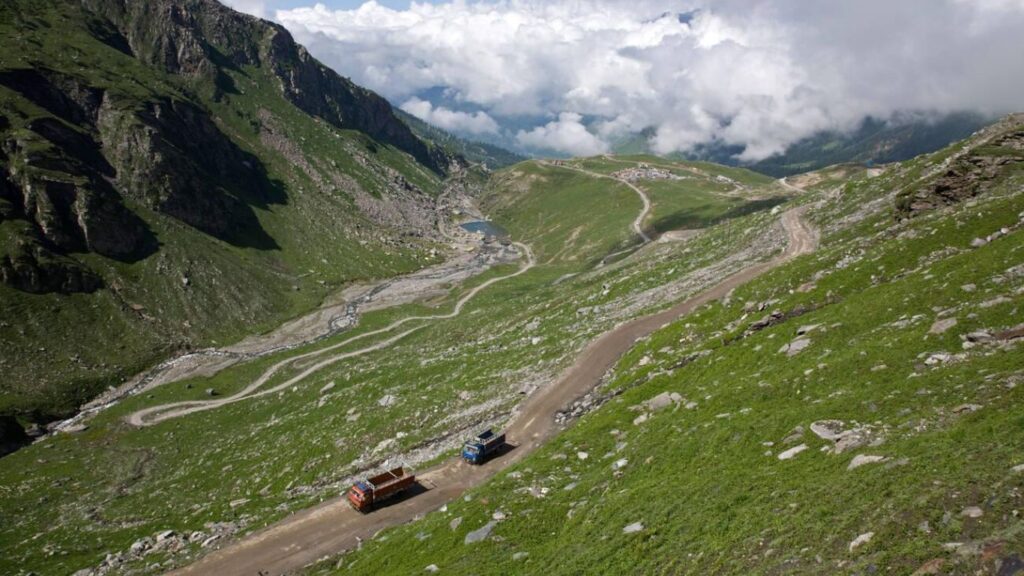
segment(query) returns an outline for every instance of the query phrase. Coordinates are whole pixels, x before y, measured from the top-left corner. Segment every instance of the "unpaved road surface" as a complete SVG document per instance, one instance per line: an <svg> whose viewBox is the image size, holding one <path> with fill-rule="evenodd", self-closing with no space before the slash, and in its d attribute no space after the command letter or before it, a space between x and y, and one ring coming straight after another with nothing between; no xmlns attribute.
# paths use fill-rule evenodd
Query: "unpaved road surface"
<svg viewBox="0 0 1024 576"><path fill-rule="evenodd" d="M650 213L651 209L651 203L648 197L644 191L630 182L607 174L603 174L572 166L551 164L547 162L541 162L544 164L578 172L588 175L595 178L608 179L622 184L628 187L636 193L640 198L643 204L643 208L632 224L632 228L637 235L642 239L643 245L652 241L651 237L647 235L643 229L643 225Z"/></svg>
<svg viewBox="0 0 1024 576"><path fill-rule="evenodd" d="M390 337L360 349L332 355L328 353L357 341L391 332L409 322L451 319L459 315L466 304L480 292L494 284L523 274L535 265L535 259L529 247L520 243L516 243L522 258L522 264L518 270L510 274L490 279L473 288L459 299L451 312L434 315L404 317L382 328L356 335L324 348L308 352L278 361L238 392L227 397L207 400L182 401L145 408L129 415L126 421L135 426L149 426L170 419L217 408L251 398L276 393L300 382L312 374L328 366L347 359L363 355L386 348L410 334L424 327L424 324L407 329ZM289 379L269 388L262 388L281 369L297 361L324 355L328 356Z"/></svg>
<svg viewBox="0 0 1024 576"><path fill-rule="evenodd" d="M181 575L246 576L285 574L297 570L313 562L355 547L360 540L370 538L381 529L406 523L457 498L467 489L479 485L513 463L518 462L559 432L554 416L597 385L608 370L642 337L712 301L721 298L737 287L794 257L814 251L818 236L801 218L804 207L784 212L781 220L790 241L784 253L770 261L752 265L726 278L716 285L664 311L624 323L602 335L585 348L574 363L552 384L540 389L525 401L507 431L508 441L516 448L480 466L472 467L456 457L419 474L421 490L391 505L364 515L352 510L342 496L291 516L267 528L206 556L197 562L173 573Z"/></svg>
<svg viewBox="0 0 1024 576"><path fill-rule="evenodd" d="M446 261L409 274L370 283L355 284L329 297L321 307L303 316L287 322L267 333L248 337L237 343L223 347L202 349L171 358L137 375L125 383L104 393L81 407L78 414L51 426L53 431L58 432L74 429L99 413L115 405L124 398L142 393L161 385L197 377L209 377L240 362L266 356L313 343L350 329L357 324L361 315L366 312L447 294L450 286L482 273L497 264L515 262L510 249L483 243L467 234L446 232L445 236L450 239L454 255Z"/></svg>
<svg viewBox="0 0 1024 576"><path fill-rule="evenodd" d="M787 177L778 178L777 182L785 189L798 194L802 194L806 192L803 188L790 183L787 179Z"/></svg>

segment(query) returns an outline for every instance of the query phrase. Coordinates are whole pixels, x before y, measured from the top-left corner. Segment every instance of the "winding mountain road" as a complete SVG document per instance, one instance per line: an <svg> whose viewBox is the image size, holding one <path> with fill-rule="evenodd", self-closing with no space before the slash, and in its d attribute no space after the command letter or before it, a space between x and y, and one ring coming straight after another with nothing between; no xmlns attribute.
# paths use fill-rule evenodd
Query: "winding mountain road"
<svg viewBox="0 0 1024 576"><path fill-rule="evenodd" d="M591 171L582 168L560 164L556 165L542 160L541 163L548 166L557 167L582 173L595 178L612 180L628 187L636 193L640 198L643 204L643 208L632 224L632 228L637 235L642 239L642 244L650 243L652 239L643 229L643 225L650 213L652 206L650 199L644 191L629 181L612 176Z"/></svg>
<svg viewBox="0 0 1024 576"><path fill-rule="evenodd" d="M797 256L812 252L817 246L817 235L801 217L805 206L784 212L781 220L789 239L785 252L770 261L754 264L727 277L714 286L661 312L621 324L590 343L556 381L527 398L507 430L508 441L516 447L481 466L470 466L455 457L419 474L420 490L393 504L366 515L351 510L343 495L284 519L277 523L212 553L172 574L226 576L288 573L321 559L355 547L363 539L370 538L381 529L402 524L431 511L458 497L466 490L481 484L505 468L521 460L558 433L554 418L556 414L597 385L608 370L641 338L707 303L723 297L735 288Z"/></svg>
<svg viewBox="0 0 1024 576"><path fill-rule="evenodd" d="M330 356L283 382L270 388L262 387L284 367L297 361L323 355L360 340L390 332L410 322L451 319L458 316L465 305L483 290L497 283L520 275L531 269L536 263L531 249L525 244L515 243L524 259L519 269L513 273L490 279L473 288L459 299L451 312L436 315L404 317L384 327L348 338L330 346L284 359L274 364L241 390L227 397L207 400L181 401L145 408L129 415L126 421L135 426L150 426L170 419L217 408L244 400L278 392L298 383L319 370L338 362L386 348L425 326L416 326L367 347Z"/></svg>

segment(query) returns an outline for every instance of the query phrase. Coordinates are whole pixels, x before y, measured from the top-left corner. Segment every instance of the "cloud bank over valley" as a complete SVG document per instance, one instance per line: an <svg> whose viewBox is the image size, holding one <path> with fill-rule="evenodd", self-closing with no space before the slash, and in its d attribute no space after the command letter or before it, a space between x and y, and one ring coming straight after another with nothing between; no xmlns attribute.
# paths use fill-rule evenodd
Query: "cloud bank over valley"
<svg viewBox="0 0 1024 576"><path fill-rule="evenodd" d="M906 110L941 114L966 109L994 115L1019 109L1024 88L1024 62L1017 49L1024 24L1024 0L919 0L810 3L796 0L688 2L589 0L413 3L406 9L393 9L371 1L356 8L334 9L324 5L273 10L273 2L234 1L241 10L248 4L287 27L318 58L355 81L381 93L404 110L438 126L463 135L510 141L526 149L572 154L604 153L617 140L649 128L651 149L659 153L688 150L707 142L742 147L739 160L756 161L784 151L788 145L823 130L851 130L867 116L886 118Z"/></svg>

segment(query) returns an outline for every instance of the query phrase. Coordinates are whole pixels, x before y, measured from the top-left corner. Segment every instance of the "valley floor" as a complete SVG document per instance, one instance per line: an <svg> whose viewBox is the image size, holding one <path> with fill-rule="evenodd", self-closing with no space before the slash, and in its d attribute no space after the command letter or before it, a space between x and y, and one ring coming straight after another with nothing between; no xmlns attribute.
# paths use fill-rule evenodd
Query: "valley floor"
<svg viewBox="0 0 1024 576"><path fill-rule="evenodd" d="M698 307L723 296L758 275L793 258L813 251L817 236L799 216L800 208L784 213L782 220L790 240L786 251L772 262L756 264L737 272L710 288L664 311L624 323L603 334L583 350L573 365L554 382L543 387L526 399L505 431L512 450L480 466L470 466L458 458L450 459L417 475L422 489L398 503L365 515L352 510L344 495L293 516L236 544L204 557L201 561L177 572L181 574L244 575L259 573L279 574L292 572L319 559L357 546L361 540L370 538L383 528L402 524L458 498L466 490L483 483L503 469L525 458L560 431L555 416L599 384L609 369L639 340L666 324L686 315Z"/></svg>

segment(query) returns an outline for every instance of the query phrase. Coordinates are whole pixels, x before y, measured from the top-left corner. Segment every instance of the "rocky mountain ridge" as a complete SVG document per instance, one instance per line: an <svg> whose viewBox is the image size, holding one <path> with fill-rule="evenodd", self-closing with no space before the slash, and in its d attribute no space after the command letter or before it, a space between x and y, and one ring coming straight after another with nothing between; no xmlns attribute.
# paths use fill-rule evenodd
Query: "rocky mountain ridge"
<svg viewBox="0 0 1024 576"><path fill-rule="evenodd" d="M437 252L439 218L436 198L448 176L462 177L466 162L442 147L417 137L384 99L325 68L278 25L236 12L212 0L59 0L44 2L20 0L0 5L0 243L0 343L5 349L0 365L11 377L0 389L0 415L18 414L45 421L173 352L207 344L214 338L236 338L312 308L334 287L358 278L379 277L420 267ZM50 346L68 355L55 361Z"/></svg>

